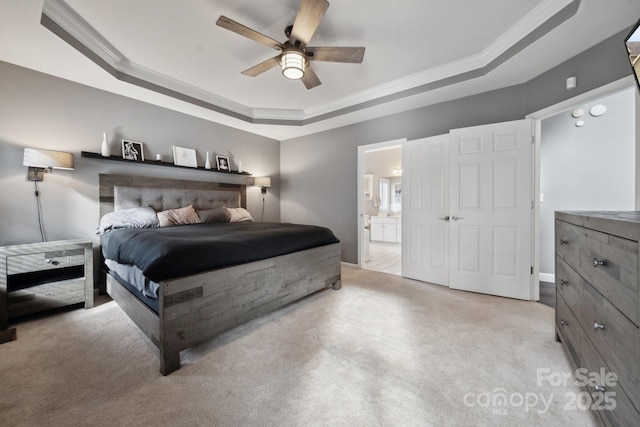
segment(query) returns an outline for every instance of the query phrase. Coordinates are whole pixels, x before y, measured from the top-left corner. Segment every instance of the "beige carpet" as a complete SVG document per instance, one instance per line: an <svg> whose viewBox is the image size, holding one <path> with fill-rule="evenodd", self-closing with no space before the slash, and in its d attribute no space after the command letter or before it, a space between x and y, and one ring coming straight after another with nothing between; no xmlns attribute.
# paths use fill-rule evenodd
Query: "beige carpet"
<svg viewBox="0 0 640 427"><path fill-rule="evenodd" d="M183 368L166 377L160 376L156 349L116 305L109 300L91 310L79 309L17 324L18 340L0 345L0 426L74 425L139 426L157 425L186 426L538 426L588 426L597 424L589 411L567 409L567 394L583 391L572 386L537 385L537 368L555 372L572 372L568 359L554 337L553 310L540 304L462 292L375 272L344 268L342 291L325 290L270 315L236 328L204 345L182 353ZM500 407L494 398L501 393L507 396L507 404ZM541 400L533 407L533 394L550 402L548 409Z"/></svg>

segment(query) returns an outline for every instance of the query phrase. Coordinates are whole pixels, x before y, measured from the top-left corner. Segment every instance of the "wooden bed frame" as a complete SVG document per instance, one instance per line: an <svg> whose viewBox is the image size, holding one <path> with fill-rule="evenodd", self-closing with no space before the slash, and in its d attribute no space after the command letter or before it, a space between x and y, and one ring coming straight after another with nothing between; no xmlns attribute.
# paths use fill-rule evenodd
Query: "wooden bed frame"
<svg viewBox="0 0 640 427"><path fill-rule="evenodd" d="M180 351L206 341L223 332L243 323L266 314L328 286L339 290L341 286L341 243L328 245L267 259L160 282L159 295L159 315L150 309L108 273L106 278L107 292L160 350L160 372L166 375L180 368ZM208 195L215 197L222 192L237 192L240 207L246 207L246 186L242 185L155 178L100 174L100 216L114 210L114 187L119 186L153 188L155 204L161 203L162 209L140 198L128 202L141 206L149 204L157 210L177 208L191 204L196 208L208 208L215 204ZM185 194L190 194L193 199L187 197L172 201L163 199L164 188L168 194L175 194L175 189L186 189ZM209 198L206 206L199 206L198 202L205 199L204 194Z"/></svg>

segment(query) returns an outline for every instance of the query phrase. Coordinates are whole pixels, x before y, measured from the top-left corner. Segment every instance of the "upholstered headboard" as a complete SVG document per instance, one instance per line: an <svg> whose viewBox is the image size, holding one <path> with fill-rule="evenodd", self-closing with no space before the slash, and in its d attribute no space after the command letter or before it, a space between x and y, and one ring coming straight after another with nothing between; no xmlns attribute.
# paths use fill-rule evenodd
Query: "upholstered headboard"
<svg viewBox="0 0 640 427"><path fill-rule="evenodd" d="M240 191L225 191L201 189L189 189L142 187L114 186L114 210L118 210L138 207L149 206L153 207L157 212L166 210L179 208L191 205L196 209L207 209L219 207L224 207L235 208L240 207Z"/></svg>
<svg viewBox="0 0 640 427"><path fill-rule="evenodd" d="M170 179L104 174L99 174L100 217L115 210L145 206L150 206L159 211L192 205L198 209L207 209L217 207L246 207L246 186L244 185Z"/></svg>

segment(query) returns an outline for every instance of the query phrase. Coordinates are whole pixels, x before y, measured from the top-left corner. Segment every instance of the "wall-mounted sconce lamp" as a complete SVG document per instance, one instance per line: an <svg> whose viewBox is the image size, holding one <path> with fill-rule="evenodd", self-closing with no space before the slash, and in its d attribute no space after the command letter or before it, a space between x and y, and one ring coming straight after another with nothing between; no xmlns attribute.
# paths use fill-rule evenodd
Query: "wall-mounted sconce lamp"
<svg viewBox="0 0 640 427"><path fill-rule="evenodd" d="M24 148L23 166L28 166L28 180L34 182L38 216L38 220L42 241L45 242L46 238L42 220L41 207L39 195L38 182L43 181L45 172L50 172L54 169L74 170L74 156L72 153L48 150Z"/></svg>
<svg viewBox="0 0 640 427"><path fill-rule="evenodd" d="M271 187L271 178L269 177L258 177L254 178L254 186L258 186L261 188L262 198L262 209L260 221L263 221L265 204L265 195L267 191L267 188Z"/></svg>
<svg viewBox="0 0 640 427"><path fill-rule="evenodd" d="M74 170L74 156L72 153L57 151L26 148L24 150L23 166L28 166L28 180L33 181L43 181L44 173L46 172L50 172L54 169Z"/></svg>
<svg viewBox="0 0 640 427"><path fill-rule="evenodd" d="M261 187L261 192L262 194L266 194L266 189L271 187L271 178L269 177L258 177L254 178L254 186L258 186Z"/></svg>

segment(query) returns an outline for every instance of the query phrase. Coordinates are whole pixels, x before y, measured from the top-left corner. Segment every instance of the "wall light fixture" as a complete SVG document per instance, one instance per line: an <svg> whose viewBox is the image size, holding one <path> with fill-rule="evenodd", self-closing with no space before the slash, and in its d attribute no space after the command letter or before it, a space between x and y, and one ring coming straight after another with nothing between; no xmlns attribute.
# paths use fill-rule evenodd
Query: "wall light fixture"
<svg viewBox="0 0 640 427"><path fill-rule="evenodd" d="M28 148L24 149L23 165L28 167L28 180L33 181L43 181L44 173L46 172L50 172L54 169L74 170L74 156L72 153L57 151Z"/></svg>

